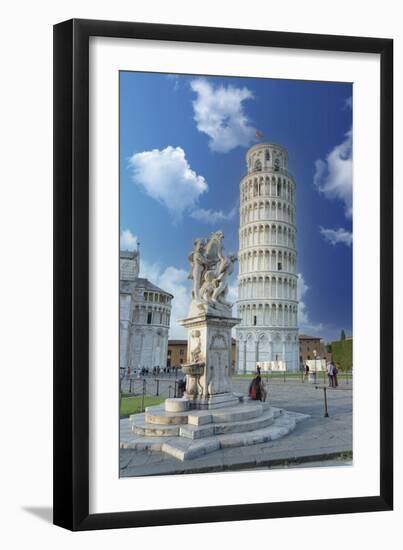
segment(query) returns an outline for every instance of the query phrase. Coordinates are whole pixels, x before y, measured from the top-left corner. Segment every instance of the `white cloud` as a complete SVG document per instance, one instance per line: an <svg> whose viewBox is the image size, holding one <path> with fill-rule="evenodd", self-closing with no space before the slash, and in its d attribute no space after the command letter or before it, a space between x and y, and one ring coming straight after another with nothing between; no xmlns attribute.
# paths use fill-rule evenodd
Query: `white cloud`
<svg viewBox="0 0 403 550"><path fill-rule="evenodd" d="M310 288L306 283L302 274L299 272L297 283L297 298L299 302L298 307L298 319L299 329L301 333L308 332L312 331L316 333L320 333L324 328L322 323L315 324L310 320L308 311L305 303L303 299L306 294Z"/></svg>
<svg viewBox="0 0 403 550"><path fill-rule="evenodd" d="M126 229L122 231L121 230L120 239L120 249L123 250L132 251L137 249L137 236L133 235L133 233L129 230L131 229Z"/></svg>
<svg viewBox="0 0 403 550"><path fill-rule="evenodd" d="M180 147L169 146L162 150L156 149L135 154L130 158L129 163L133 170L133 181L144 189L149 196L163 204L171 211L176 219L180 219L185 210L193 208L200 195L208 190L208 186L203 176L198 175L190 166L186 158L184 150Z"/></svg>
<svg viewBox="0 0 403 550"><path fill-rule="evenodd" d="M195 210L191 213L191 217L196 220L213 225L218 223L227 221L232 220L235 216L237 212L237 208L235 207L227 213L226 213L221 210L216 211L209 209L204 209L200 208Z"/></svg>
<svg viewBox="0 0 403 550"><path fill-rule="evenodd" d="M305 281L302 273L298 273L297 286L297 298L300 302L301 301L303 297L309 289L310 288L306 283Z"/></svg>
<svg viewBox="0 0 403 550"><path fill-rule="evenodd" d="M347 98L346 98L344 102L344 108L345 110L352 109L352 96L351 96Z"/></svg>
<svg viewBox="0 0 403 550"><path fill-rule="evenodd" d="M257 130L250 125L250 121L243 110L243 101L253 98L253 94L247 87L237 88L232 86L215 88L205 79L199 78L191 81L190 86L197 95L197 99L193 101L194 117L199 131L208 135L210 139L209 146L213 151L225 153L239 146L248 146L253 140Z"/></svg>
<svg viewBox="0 0 403 550"><path fill-rule="evenodd" d="M188 273L183 269L179 269L173 266L163 269L157 264L151 264L144 260L141 260L140 271L140 276L146 278L151 282L167 292L173 295L169 334L169 338L174 339L187 339L187 333L185 329L177 324L178 319L183 319L187 317L190 302L191 290L191 282L187 277Z"/></svg>
<svg viewBox="0 0 403 550"><path fill-rule="evenodd" d="M352 246L352 239L353 237L351 232L343 228L338 228L337 230L326 228L320 227L320 231L326 241L327 241L333 245L335 245L338 243L342 243L348 246Z"/></svg>
<svg viewBox="0 0 403 550"><path fill-rule="evenodd" d="M342 143L334 147L332 151L327 156L325 161L320 159L315 162L314 186L329 199L338 199L344 202L346 218L352 218L352 130L350 129L346 134L345 139Z"/></svg>

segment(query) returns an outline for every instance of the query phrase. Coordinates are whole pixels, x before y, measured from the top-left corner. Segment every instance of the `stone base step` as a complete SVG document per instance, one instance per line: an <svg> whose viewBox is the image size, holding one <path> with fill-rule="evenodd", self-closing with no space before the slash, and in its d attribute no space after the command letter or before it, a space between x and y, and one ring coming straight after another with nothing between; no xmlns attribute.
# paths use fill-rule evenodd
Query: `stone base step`
<svg viewBox="0 0 403 550"><path fill-rule="evenodd" d="M166 412L163 406L155 406L151 407L147 407L145 411L145 421L150 424L167 424L165 425L174 424L186 424L188 421L188 417L191 411L176 412L172 413ZM130 419L132 422L136 420L137 414L135 415L131 415Z"/></svg>
<svg viewBox="0 0 403 550"><path fill-rule="evenodd" d="M254 401L223 409L199 411L167 412L160 406L147 408L145 413L130 415L130 422L134 433L143 436L169 437L178 435L192 439L198 439L222 433L242 432L257 429L267 425L273 420L270 405L260 402Z"/></svg>
<svg viewBox="0 0 403 550"><path fill-rule="evenodd" d="M265 427L241 433L233 433L219 434L199 439L191 439L184 437L175 436L167 437L150 437L152 438L140 437L134 438L129 435L122 438L121 445L122 448L130 448L140 451L158 451L163 452L182 461L197 458L223 448L239 447L263 443L275 440L285 436L293 430L297 423L309 417L309 415L294 413L272 407L273 419L271 424Z"/></svg>
<svg viewBox="0 0 403 550"><path fill-rule="evenodd" d="M132 427L132 430L135 434L143 436L166 437L179 436L180 425L176 424L154 424L146 422L145 414L137 414L131 416L130 419Z"/></svg>
<svg viewBox="0 0 403 550"><path fill-rule="evenodd" d="M245 403L241 403L233 407L227 407L222 409L208 410L194 410L179 412L167 412L163 405L147 407L145 413L145 421L150 424L184 424L201 425L222 422L232 422L240 420L246 420L260 416L264 410L268 408L269 404L256 401L246 401ZM135 414L130 416L130 421L135 423L139 416Z"/></svg>
<svg viewBox="0 0 403 550"><path fill-rule="evenodd" d="M260 429L266 427L272 423L275 417L282 413L279 411L270 409L257 417L255 416L249 419L241 420L216 422L214 417L214 423L200 426L196 426L188 424L180 427L179 432L179 436L191 439L198 439L222 434L235 433L241 433Z"/></svg>

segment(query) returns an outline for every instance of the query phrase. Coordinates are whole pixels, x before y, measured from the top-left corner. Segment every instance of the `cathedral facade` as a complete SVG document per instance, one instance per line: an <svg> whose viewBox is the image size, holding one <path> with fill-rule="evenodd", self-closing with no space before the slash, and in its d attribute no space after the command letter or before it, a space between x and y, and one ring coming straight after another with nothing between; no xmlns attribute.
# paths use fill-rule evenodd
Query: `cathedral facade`
<svg viewBox="0 0 403 550"><path fill-rule="evenodd" d="M168 336L170 321L172 295L158 287L146 279L139 277L140 265L140 258L139 251L120 251L120 369L133 371L142 368L151 369L155 367L165 368L167 363Z"/></svg>
<svg viewBox="0 0 403 550"><path fill-rule="evenodd" d="M298 371L299 363L298 340L298 304L297 297L295 195L296 187L294 179L288 171L288 153L284 147L271 143L260 143L250 148L246 155L247 173L240 182L240 205L238 299L237 305L238 315L242 320L236 329L237 341L237 369L239 373L255 372L257 363L275 361L277 365L290 371Z"/></svg>

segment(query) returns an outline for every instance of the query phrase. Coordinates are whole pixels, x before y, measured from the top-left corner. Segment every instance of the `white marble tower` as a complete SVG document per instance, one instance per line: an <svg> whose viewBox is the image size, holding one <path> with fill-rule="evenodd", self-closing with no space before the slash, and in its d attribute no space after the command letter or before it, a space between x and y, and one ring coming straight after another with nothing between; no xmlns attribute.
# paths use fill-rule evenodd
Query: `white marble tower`
<svg viewBox="0 0 403 550"><path fill-rule="evenodd" d="M285 362L288 371L298 371L298 322L297 317L298 303L297 298L295 196L295 182L288 170L288 153L284 147L271 143L258 143L250 148L246 155L247 173L240 182L240 204L238 300L238 316L242 318L241 324L237 326L237 372L255 372L257 362L270 361Z"/></svg>

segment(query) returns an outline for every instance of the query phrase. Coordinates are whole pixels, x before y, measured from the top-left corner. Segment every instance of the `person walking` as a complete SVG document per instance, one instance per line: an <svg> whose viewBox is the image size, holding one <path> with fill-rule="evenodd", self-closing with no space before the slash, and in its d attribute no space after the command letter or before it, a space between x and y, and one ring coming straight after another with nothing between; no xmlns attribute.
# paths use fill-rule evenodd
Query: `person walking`
<svg viewBox="0 0 403 550"><path fill-rule="evenodd" d="M329 361L326 368L328 377L328 385L329 387L333 387L333 363L330 361Z"/></svg>
<svg viewBox="0 0 403 550"><path fill-rule="evenodd" d="M308 380L309 374L309 367L307 363L305 364L304 373L304 380Z"/></svg>
<svg viewBox="0 0 403 550"><path fill-rule="evenodd" d="M332 363L333 367L333 373L332 371L333 377L333 387L337 387L338 385L337 375L338 373L338 369L336 365L337 364Z"/></svg>

